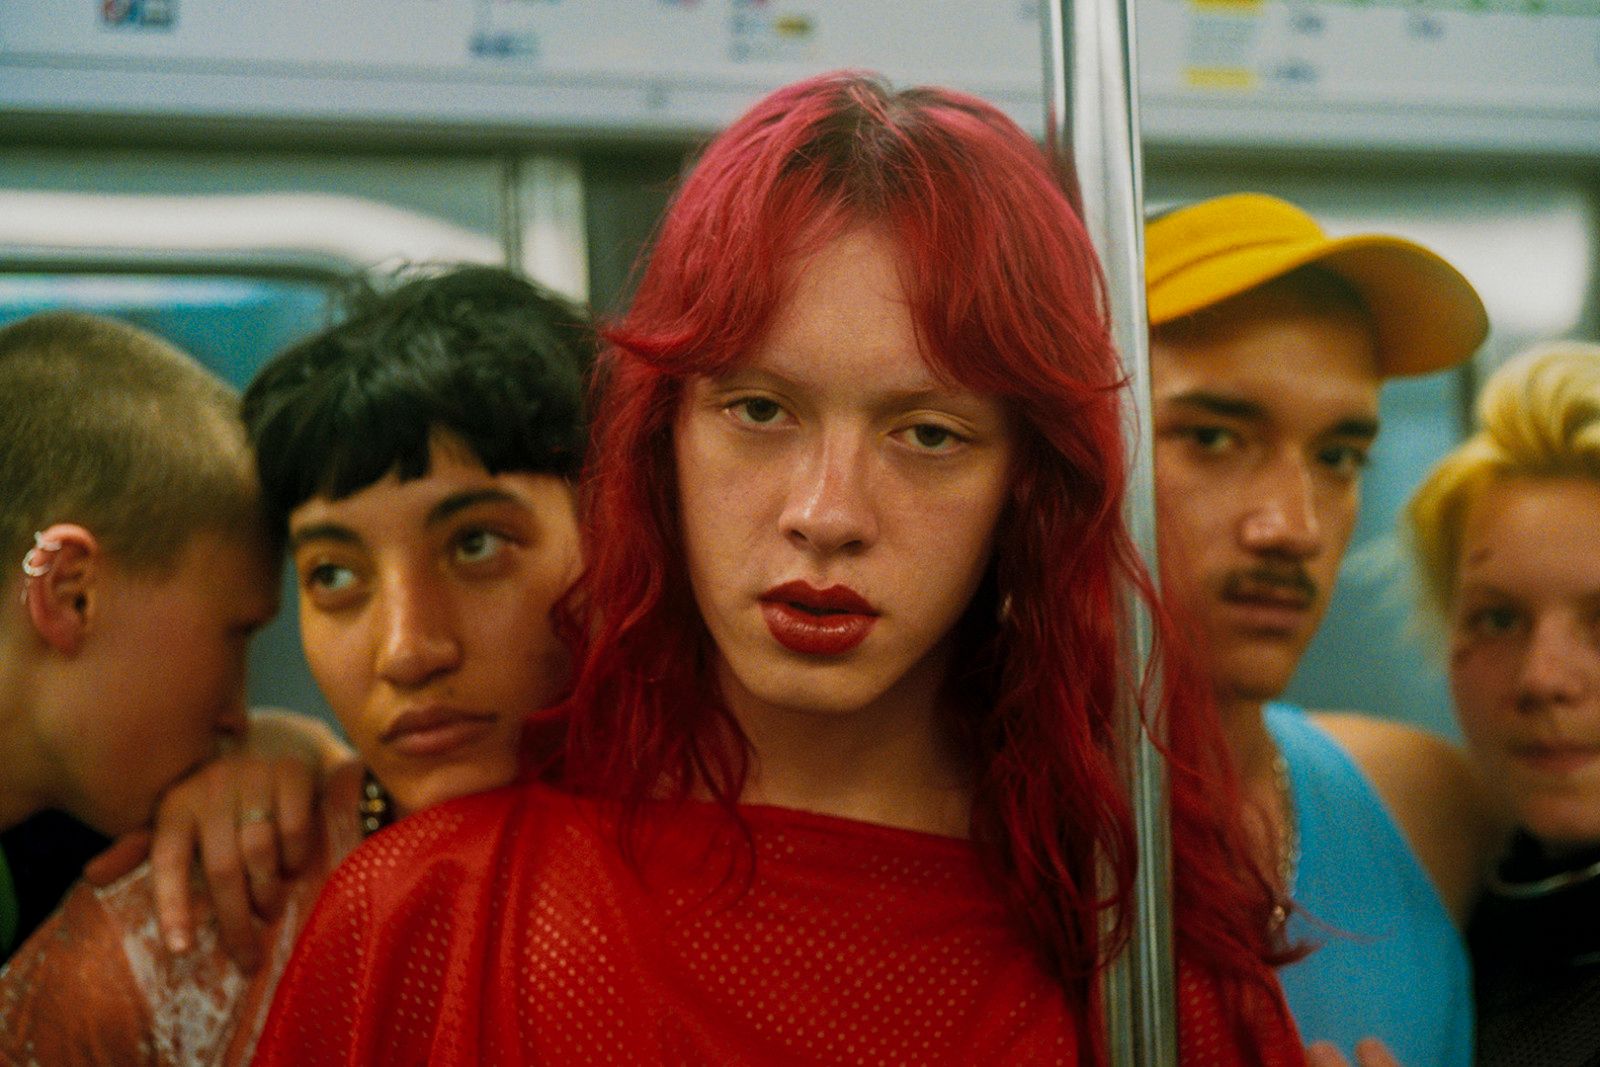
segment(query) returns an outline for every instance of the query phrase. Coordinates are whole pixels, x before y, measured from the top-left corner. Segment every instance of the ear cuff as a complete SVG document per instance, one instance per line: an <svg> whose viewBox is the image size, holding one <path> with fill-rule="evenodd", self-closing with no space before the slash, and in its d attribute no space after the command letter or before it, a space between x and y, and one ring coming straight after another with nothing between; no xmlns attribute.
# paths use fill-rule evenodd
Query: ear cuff
<svg viewBox="0 0 1600 1067"><path fill-rule="evenodd" d="M21 568L25 578L21 592L21 601L27 603L28 580L44 576L49 573L53 566L54 560L50 555L61 550L62 544L54 539L45 538L39 530L34 535L34 546L25 553L21 563Z"/></svg>
<svg viewBox="0 0 1600 1067"><path fill-rule="evenodd" d="M59 541L45 538L39 530L34 535L34 546L24 555L21 566L24 574L30 578L41 577L48 573L53 565L53 560L43 558L43 554L58 552L62 546Z"/></svg>

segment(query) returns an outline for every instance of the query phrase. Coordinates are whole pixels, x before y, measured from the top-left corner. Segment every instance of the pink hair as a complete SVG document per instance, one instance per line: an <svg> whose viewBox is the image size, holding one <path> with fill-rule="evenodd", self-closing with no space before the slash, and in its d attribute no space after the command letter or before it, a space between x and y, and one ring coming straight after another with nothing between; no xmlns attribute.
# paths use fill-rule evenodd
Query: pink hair
<svg viewBox="0 0 1600 1067"><path fill-rule="evenodd" d="M790 86L766 97L712 143L670 208L632 307L606 334L584 507L590 565L574 603L592 606L577 623L591 635L568 705L565 774L574 786L638 804L648 797L706 789L733 812L747 767L748 744L718 696L709 666L713 647L691 596L678 525L671 431L684 381L736 365L756 346L784 298L796 259L856 225L877 225L898 239L915 323L931 367L952 382L1008 401L1020 430L1018 473L998 528L995 563L959 626L950 687L967 715L958 725L978 780L971 833L1025 938L1039 947L1041 963L1084 1010L1086 1047L1100 1047L1093 982L1109 951L1100 926L1108 909L1120 938L1126 928L1135 856L1130 807L1117 770L1117 681L1130 670L1117 643L1123 589L1148 598L1150 585L1122 525L1121 371L1110 341L1101 276L1089 241L1046 158L1008 118L978 99L930 87L894 93L868 76L836 72ZM1188 958L1256 985L1272 952L1267 932L1270 894L1250 860L1235 815L1238 793L1203 676L1169 663L1162 686L1176 764L1172 780L1178 941ZM1109 888L1096 880L1102 861L1111 876Z"/></svg>

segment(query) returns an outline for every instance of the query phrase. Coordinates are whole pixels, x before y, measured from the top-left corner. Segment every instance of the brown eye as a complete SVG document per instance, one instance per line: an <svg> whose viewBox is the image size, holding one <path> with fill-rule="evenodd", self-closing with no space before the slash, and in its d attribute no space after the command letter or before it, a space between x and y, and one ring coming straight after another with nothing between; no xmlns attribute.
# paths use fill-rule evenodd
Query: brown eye
<svg viewBox="0 0 1600 1067"><path fill-rule="evenodd" d="M1494 606L1477 610L1471 613L1466 620L1468 630L1475 635L1489 637L1501 636L1513 633L1519 628L1521 621L1520 613L1513 608L1502 606Z"/></svg>
<svg viewBox="0 0 1600 1067"><path fill-rule="evenodd" d="M730 405L729 409L743 422L761 425L773 423L782 413L782 407L776 401L762 397L753 397L740 400Z"/></svg>
<svg viewBox="0 0 1600 1067"><path fill-rule="evenodd" d="M469 564L478 563L492 559L499 555L506 542L505 538L495 532L485 529L470 529L463 532L457 539L455 545L455 554L458 562Z"/></svg>
<svg viewBox="0 0 1600 1067"><path fill-rule="evenodd" d="M1233 430L1219 426L1198 426L1188 430L1188 435L1202 453L1219 454L1238 444L1240 438Z"/></svg>
<svg viewBox="0 0 1600 1067"><path fill-rule="evenodd" d="M1360 474L1369 464L1369 456L1365 450L1356 445L1330 445L1318 452L1318 460L1325 467L1341 477L1352 478Z"/></svg>
<svg viewBox="0 0 1600 1067"><path fill-rule="evenodd" d="M340 592L350 587L355 582L355 574L350 568L336 564L327 563L317 565L311 568L304 578L305 584L313 590L331 593Z"/></svg>
<svg viewBox="0 0 1600 1067"><path fill-rule="evenodd" d="M929 456L940 456L956 451L968 442L968 438L947 426L937 423L918 423L896 431L892 437L915 452Z"/></svg>
<svg viewBox="0 0 1600 1067"><path fill-rule="evenodd" d="M308 561L303 565L297 563L302 590L308 602L321 610L336 611L360 602L364 594L363 575L353 566L325 560L320 562Z"/></svg>

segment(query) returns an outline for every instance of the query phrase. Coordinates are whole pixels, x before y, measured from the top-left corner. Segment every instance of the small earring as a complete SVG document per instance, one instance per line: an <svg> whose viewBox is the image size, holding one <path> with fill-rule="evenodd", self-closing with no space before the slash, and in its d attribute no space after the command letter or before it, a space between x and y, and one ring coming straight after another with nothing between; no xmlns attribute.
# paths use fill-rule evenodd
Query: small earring
<svg viewBox="0 0 1600 1067"><path fill-rule="evenodd" d="M54 561L37 562L40 553L51 553L58 552L62 546L59 541L45 538L40 530L33 534L35 545L23 556L22 569L25 575L31 578L45 576L50 570Z"/></svg>
<svg viewBox="0 0 1600 1067"><path fill-rule="evenodd" d="M25 578L29 580L47 575L53 567L53 559L42 559L41 554L58 552L62 547L59 541L43 537L42 532L36 531L34 535L34 545L23 557L21 567ZM25 604L27 600L28 582L24 581L20 599Z"/></svg>

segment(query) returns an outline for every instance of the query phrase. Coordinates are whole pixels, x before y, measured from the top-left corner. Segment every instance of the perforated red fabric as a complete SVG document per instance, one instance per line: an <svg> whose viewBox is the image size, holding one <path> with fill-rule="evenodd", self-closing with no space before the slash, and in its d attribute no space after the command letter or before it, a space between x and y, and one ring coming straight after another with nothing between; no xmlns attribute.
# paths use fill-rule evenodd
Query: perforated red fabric
<svg viewBox="0 0 1600 1067"><path fill-rule="evenodd" d="M346 1064L962 1064L1077 1064L1076 1026L1065 999L1014 934L968 843L956 840L782 809L743 808L755 845L755 874L729 868L736 849L725 816L708 805L691 805L653 827L637 875L618 849L615 827L599 807L538 785L477 796L417 815L373 837L335 873L289 965L255 1062L270 1067ZM1245 1034L1225 1023L1219 986L1180 967L1185 1065L1300 1064L1299 1043L1280 998L1269 994Z"/></svg>

